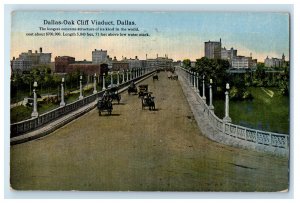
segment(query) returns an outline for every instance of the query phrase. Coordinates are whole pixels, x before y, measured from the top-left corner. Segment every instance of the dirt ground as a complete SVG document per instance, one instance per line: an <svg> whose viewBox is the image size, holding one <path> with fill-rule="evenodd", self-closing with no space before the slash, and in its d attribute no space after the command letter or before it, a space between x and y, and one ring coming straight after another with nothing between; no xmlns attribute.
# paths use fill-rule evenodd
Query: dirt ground
<svg viewBox="0 0 300 203"><path fill-rule="evenodd" d="M252 151L229 147L212 141L203 136L198 128L178 81L167 79L167 73L160 72L158 81L152 81L152 77L141 83L147 84L155 97L157 111L141 110L141 100L135 95L122 94L121 104L114 105L113 116L98 116L97 109L93 110L43 138L11 147L11 185L14 189L23 190L86 190L109 191L259 191L280 191L288 188L288 162L287 158L281 158Z"/></svg>

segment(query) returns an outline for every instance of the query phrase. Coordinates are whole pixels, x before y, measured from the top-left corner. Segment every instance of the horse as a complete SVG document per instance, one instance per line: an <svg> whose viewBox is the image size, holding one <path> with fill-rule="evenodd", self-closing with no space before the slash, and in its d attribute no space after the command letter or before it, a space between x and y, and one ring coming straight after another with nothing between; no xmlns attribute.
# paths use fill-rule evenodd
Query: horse
<svg viewBox="0 0 300 203"><path fill-rule="evenodd" d="M149 95L147 96L146 96L141 99L142 101L142 109L146 108L144 107L149 107L149 110L155 110L155 106L154 97L153 97Z"/></svg>
<svg viewBox="0 0 300 203"><path fill-rule="evenodd" d="M156 80L158 80L158 75L153 75L153 81Z"/></svg>
<svg viewBox="0 0 300 203"><path fill-rule="evenodd" d="M103 98L105 97L101 98L102 99L98 100L97 107L99 112L99 116L101 116L101 111L107 111L109 116L110 115L111 115L113 108L112 102L111 99L107 98Z"/></svg>

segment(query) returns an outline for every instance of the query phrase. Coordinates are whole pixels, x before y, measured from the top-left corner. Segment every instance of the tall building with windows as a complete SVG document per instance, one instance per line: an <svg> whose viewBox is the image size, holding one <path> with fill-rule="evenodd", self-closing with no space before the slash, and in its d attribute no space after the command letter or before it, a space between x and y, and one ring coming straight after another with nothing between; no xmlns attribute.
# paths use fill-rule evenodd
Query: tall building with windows
<svg viewBox="0 0 300 203"><path fill-rule="evenodd" d="M66 67L70 64L75 63L75 59L74 57L66 56L59 56L55 57L55 72L58 73L65 73L66 71Z"/></svg>
<svg viewBox="0 0 300 203"><path fill-rule="evenodd" d="M205 57L206 57L210 59L221 59L221 39L220 37L220 41L211 41L205 42Z"/></svg>
<svg viewBox="0 0 300 203"><path fill-rule="evenodd" d="M228 60L231 64L232 59L237 56L237 50L232 48L228 50L224 47L224 48L221 49L221 59L226 60Z"/></svg>
<svg viewBox="0 0 300 203"><path fill-rule="evenodd" d="M95 49L96 50L92 51L92 62L93 64L97 64L106 63L107 61L107 50L101 50L103 49L99 50Z"/></svg>
<svg viewBox="0 0 300 203"><path fill-rule="evenodd" d="M278 67L284 67L285 65L285 55L283 54L281 59L277 58L270 58L267 56L268 57L264 60L265 66L265 67L269 67L273 68Z"/></svg>
<svg viewBox="0 0 300 203"><path fill-rule="evenodd" d="M29 70L34 66L38 65L45 64L49 65L51 62L51 57L52 53L43 53L42 48L41 46L38 53L37 49L35 52L32 52L32 50L28 50L28 52L24 52L20 54L18 58L13 58L13 60L11 62L13 71L20 71L20 72Z"/></svg>

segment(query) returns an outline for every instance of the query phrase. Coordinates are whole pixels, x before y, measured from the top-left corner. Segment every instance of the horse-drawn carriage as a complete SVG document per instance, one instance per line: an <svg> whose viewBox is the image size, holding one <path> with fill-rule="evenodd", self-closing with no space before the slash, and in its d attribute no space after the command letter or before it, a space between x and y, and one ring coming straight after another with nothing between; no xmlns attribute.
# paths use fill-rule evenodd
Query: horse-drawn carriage
<svg viewBox="0 0 300 203"><path fill-rule="evenodd" d="M139 85L139 88L138 97L142 97L145 96L148 92L148 85L146 84L141 84L143 85Z"/></svg>
<svg viewBox="0 0 300 203"><path fill-rule="evenodd" d="M155 110L155 106L154 97L151 96L151 92L147 92L141 99L142 103L142 109L145 109L145 107L148 107L150 111L151 110Z"/></svg>
<svg viewBox="0 0 300 203"><path fill-rule="evenodd" d="M156 80L158 80L158 76L159 75L155 74L153 76L153 81Z"/></svg>
<svg viewBox="0 0 300 203"><path fill-rule="evenodd" d="M174 80L178 80L178 75L174 74L172 76L171 74L171 79Z"/></svg>
<svg viewBox="0 0 300 203"><path fill-rule="evenodd" d="M117 87L113 87L107 90L107 95L105 96L108 96L111 100L112 101L116 100L118 103L119 105L121 98L121 96L118 92L118 91Z"/></svg>
<svg viewBox="0 0 300 203"><path fill-rule="evenodd" d="M97 105L98 110L99 114L99 116L101 116L101 112L107 111L108 115L111 115L113 108L111 97L110 99L108 96L104 96L98 100Z"/></svg>
<svg viewBox="0 0 300 203"><path fill-rule="evenodd" d="M137 93L137 89L135 84L134 83L133 81L129 86L128 89L128 94L132 93L132 92L136 94Z"/></svg>

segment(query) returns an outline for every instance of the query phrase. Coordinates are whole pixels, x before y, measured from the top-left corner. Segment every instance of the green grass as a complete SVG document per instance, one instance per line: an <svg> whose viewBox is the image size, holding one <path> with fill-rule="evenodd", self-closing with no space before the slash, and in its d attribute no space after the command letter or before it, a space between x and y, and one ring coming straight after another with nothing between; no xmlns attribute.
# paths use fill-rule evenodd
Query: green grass
<svg viewBox="0 0 300 203"><path fill-rule="evenodd" d="M282 133L289 133L289 98L281 95L278 89L274 88L268 88L252 87L248 89L255 98L251 101L230 101L230 113L229 113L233 123L252 128L275 132ZM216 115L220 118L224 118L224 101L220 100L214 100L215 111Z"/></svg>
<svg viewBox="0 0 300 203"><path fill-rule="evenodd" d="M33 107L29 107L21 105L10 109L10 113L11 123L13 123L17 122L31 118L31 114L33 109ZM40 114L42 114L48 111L50 111L60 106L58 104L48 103L42 103L44 104L39 103L38 108L39 115Z"/></svg>
<svg viewBox="0 0 300 203"><path fill-rule="evenodd" d="M20 106L18 106L10 109L10 113L11 123L19 122L20 121L31 118L32 108L33 107L26 107L22 105Z"/></svg>
<svg viewBox="0 0 300 203"><path fill-rule="evenodd" d="M22 105L10 109L11 119L11 123L13 123L17 122L31 118L31 115L33 107L26 107ZM38 110L39 114L43 114L44 113L52 110L59 107L59 102L58 104L50 103L43 103L39 102ZM65 98L66 105L67 104L68 104L78 100L79 96L79 93L74 93ZM89 90L84 91L83 95L86 96L91 95L93 91L93 89L89 89Z"/></svg>

